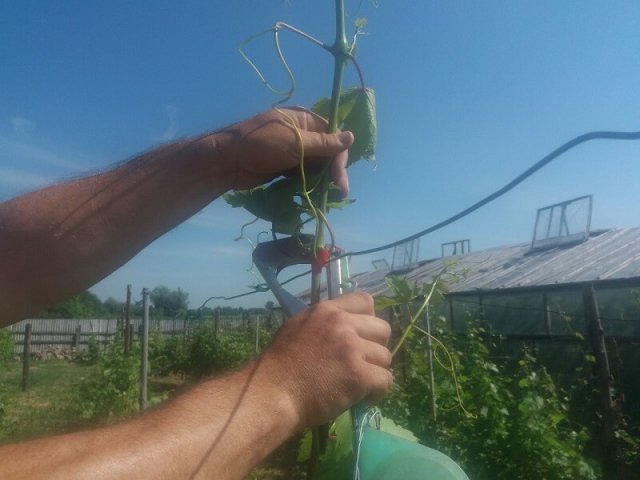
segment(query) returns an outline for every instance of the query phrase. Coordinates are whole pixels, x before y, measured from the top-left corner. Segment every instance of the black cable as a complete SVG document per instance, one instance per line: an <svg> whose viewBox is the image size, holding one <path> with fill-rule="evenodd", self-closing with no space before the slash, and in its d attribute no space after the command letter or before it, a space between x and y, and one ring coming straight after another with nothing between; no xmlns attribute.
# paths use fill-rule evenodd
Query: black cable
<svg viewBox="0 0 640 480"><path fill-rule="evenodd" d="M265 284L260 284L255 286L253 290L243 293L231 296L212 296L206 299L197 310L203 309L209 301L218 299L227 301L251 295L258 293L264 293L270 290ZM305 276L310 274L313 270L308 270L304 272L296 275L280 283L281 286L289 283L297 279Z"/></svg>
<svg viewBox="0 0 640 480"><path fill-rule="evenodd" d="M553 151L506 185L469 207L441 222L400 240L378 247L360 251L346 253L340 256L355 256L369 254L389 249L431 233L444 227L468 215L501 196L509 191L556 158L579 144L598 139L625 140L636 140L640 139L640 132L611 132L601 131L599 132L592 132L581 135L571 140Z"/></svg>
<svg viewBox="0 0 640 480"><path fill-rule="evenodd" d="M467 208L443 221L407 237L381 246L365 250L343 253L335 258L364 255L374 253L392 248L434 232L468 215L503 195L521 183L536 172L564 153L580 144L593 140L601 139L618 140L640 140L640 132L595 131L578 136L559 147L543 158L503 187ZM258 293L264 292L266 290L256 289L245 293L228 297L211 297L204 302L203 307L209 300L216 299L230 300ZM295 276L281 283L282 286L311 272L307 272Z"/></svg>

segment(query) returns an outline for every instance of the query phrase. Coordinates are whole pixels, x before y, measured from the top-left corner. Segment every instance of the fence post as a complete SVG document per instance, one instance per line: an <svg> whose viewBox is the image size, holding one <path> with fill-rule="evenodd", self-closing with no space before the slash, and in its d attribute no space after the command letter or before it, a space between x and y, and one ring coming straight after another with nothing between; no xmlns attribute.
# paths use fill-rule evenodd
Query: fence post
<svg viewBox="0 0 640 480"><path fill-rule="evenodd" d="M449 312L450 316L450 327L453 332L455 332L455 326L456 328L455 322L454 311L453 302L453 298L451 295L447 295L448 299Z"/></svg>
<svg viewBox="0 0 640 480"><path fill-rule="evenodd" d="M547 292L543 291L542 297L544 308L544 317L545 331L547 335L551 335L552 321L552 314L550 308Z"/></svg>
<svg viewBox="0 0 640 480"><path fill-rule="evenodd" d="M127 330L126 329L127 341L128 343L124 345L129 345L128 353L129 352L131 351L131 346L133 342L134 334L134 326L131 322L131 324L129 324Z"/></svg>
<svg viewBox="0 0 640 480"><path fill-rule="evenodd" d="M437 410L436 397L435 384L433 358L433 349L431 333L431 322L429 312L429 306L427 303L425 310L425 315L426 329L428 334L427 339L427 355L429 371L429 377L431 393L431 404L432 414L434 422L438 421L437 420Z"/></svg>
<svg viewBox="0 0 640 480"><path fill-rule="evenodd" d="M250 311L249 313L248 311L244 313L246 320L243 320L243 324L245 324L248 339L249 337L250 339L253 335L253 328L251 316Z"/></svg>
<svg viewBox="0 0 640 480"><path fill-rule="evenodd" d="M613 380L611 375L605 341L604 332L600 319L598 305L593 284L583 286L582 292L585 316L588 336L595 359L595 371L600 407L602 411L603 445L603 479L608 480L613 480L618 478L616 465L617 449L615 434L616 416L614 409L611 393L613 386Z"/></svg>
<svg viewBox="0 0 640 480"><path fill-rule="evenodd" d="M218 337L219 326L220 320L220 307L217 307L215 311L214 320L214 338Z"/></svg>
<svg viewBox="0 0 640 480"><path fill-rule="evenodd" d="M255 345L255 351L256 355L259 354L259 343L260 317L258 314L256 317L256 326Z"/></svg>
<svg viewBox="0 0 640 480"><path fill-rule="evenodd" d="M72 345L71 343L72 348L76 349L77 350L79 346L80 342L81 327L79 324L76 328L74 333L72 337Z"/></svg>
<svg viewBox="0 0 640 480"><path fill-rule="evenodd" d="M29 385L29 377L31 350L31 344L32 324L26 324L24 336L23 357L22 385L22 391L26 391Z"/></svg>
<svg viewBox="0 0 640 480"><path fill-rule="evenodd" d="M132 342L132 328L130 328L130 316L131 294L131 285L128 283L127 288L125 308L124 347L125 353L127 353L131 350Z"/></svg>
<svg viewBox="0 0 640 480"><path fill-rule="evenodd" d="M143 321L142 328L141 351L141 382L139 406L140 406L140 411L144 411L147 407L147 394L148 354L149 315L149 291L145 287L143 290Z"/></svg>

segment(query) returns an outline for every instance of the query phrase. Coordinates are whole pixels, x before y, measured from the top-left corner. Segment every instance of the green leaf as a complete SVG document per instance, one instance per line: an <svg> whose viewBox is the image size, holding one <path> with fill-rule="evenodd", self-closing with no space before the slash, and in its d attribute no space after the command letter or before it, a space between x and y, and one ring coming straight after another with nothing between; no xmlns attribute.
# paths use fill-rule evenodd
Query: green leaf
<svg viewBox="0 0 640 480"><path fill-rule="evenodd" d="M368 22L367 18L363 17L358 17L354 22L355 25L359 32L360 31L362 30L367 26Z"/></svg>
<svg viewBox="0 0 640 480"><path fill-rule="evenodd" d="M410 303L414 300L418 293L415 288L412 288L409 283L405 278L398 276L386 276L385 281L399 303Z"/></svg>
<svg viewBox="0 0 640 480"><path fill-rule="evenodd" d="M293 235L302 227L301 215L305 210L294 200L300 189L300 179L285 178L267 185L248 190L237 191L224 195L224 199L234 208L243 207L253 214L262 219L272 222L274 232Z"/></svg>
<svg viewBox="0 0 640 480"><path fill-rule="evenodd" d="M303 224L302 215L306 214L310 215L310 211L302 194L303 187L301 178L283 178L268 185L248 190L237 190L222 197L234 208L243 207L257 217L272 223L272 228L275 232L290 235L294 235L299 232ZM336 208L342 208L354 201L349 199L342 199L340 189L333 184L329 184L327 209ZM307 180L307 189L318 183L318 175L308 175ZM315 191L311 194L312 203L319 204L319 192Z"/></svg>
<svg viewBox="0 0 640 480"><path fill-rule="evenodd" d="M329 430L330 440L328 441L325 453L320 457L317 471L314 480L351 480L353 461L353 434L351 416L350 412L346 411L334 421ZM307 461L310 457L312 438L311 430L307 430L304 435L298 452L298 461L301 462Z"/></svg>
<svg viewBox="0 0 640 480"><path fill-rule="evenodd" d="M301 440L300 445L298 449L297 461L301 463L306 461L310 458L311 452L312 437L312 433L310 429L306 429Z"/></svg>
<svg viewBox="0 0 640 480"><path fill-rule="evenodd" d="M374 297L375 307L375 311L381 312L388 308L398 305L402 304L404 302L398 301L395 297L381 296Z"/></svg>
<svg viewBox="0 0 640 480"><path fill-rule="evenodd" d="M380 424L380 430L398 437L411 442L418 443L418 438L411 431L405 428L398 425L390 419L386 417L381 417Z"/></svg>
<svg viewBox="0 0 640 480"><path fill-rule="evenodd" d="M333 183L330 183L328 187L327 205L327 210L334 209L341 209L355 202L355 200L346 198L342 198L342 194L340 189Z"/></svg>
<svg viewBox="0 0 640 480"><path fill-rule="evenodd" d="M353 453L353 434L351 414L350 411L346 411L337 418L333 423L330 429L330 436L335 438L328 443L326 452L324 456L325 460L329 456L336 461L340 461L346 457L350 457Z"/></svg>
<svg viewBox="0 0 640 480"><path fill-rule="evenodd" d="M349 130L354 134L355 140L349 151L349 165L363 157L375 165L375 150L377 138L377 127L375 94L372 89L355 87L341 92L338 113L338 126L343 130ZM314 104L311 110L326 118L330 115L331 98L323 98Z"/></svg>

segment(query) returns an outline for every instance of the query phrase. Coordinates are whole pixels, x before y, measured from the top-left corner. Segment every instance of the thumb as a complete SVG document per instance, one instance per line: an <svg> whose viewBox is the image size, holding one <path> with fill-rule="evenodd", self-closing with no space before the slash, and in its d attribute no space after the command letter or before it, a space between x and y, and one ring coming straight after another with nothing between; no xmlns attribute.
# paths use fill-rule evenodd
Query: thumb
<svg viewBox="0 0 640 480"><path fill-rule="evenodd" d="M352 133L348 131L340 132L332 134L314 132L312 131L301 131L301 135L303 142L305 152L305 156L315 156L319 157L326 156L334 156L348 149L354 143L354 137Z"/></svg>

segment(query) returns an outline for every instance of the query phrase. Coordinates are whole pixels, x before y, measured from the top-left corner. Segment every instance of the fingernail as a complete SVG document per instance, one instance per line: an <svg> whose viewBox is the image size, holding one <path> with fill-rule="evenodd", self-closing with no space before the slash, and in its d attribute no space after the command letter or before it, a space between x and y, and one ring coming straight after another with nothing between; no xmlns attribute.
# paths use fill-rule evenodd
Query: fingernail
<svg viewBox="0 0 640 480"><path fill-rule="evenodd" d="M348 131L344 131L340 133L338 137L341 143L345 145L350 145L354 142L354 137L352 133Z"/></svg>

